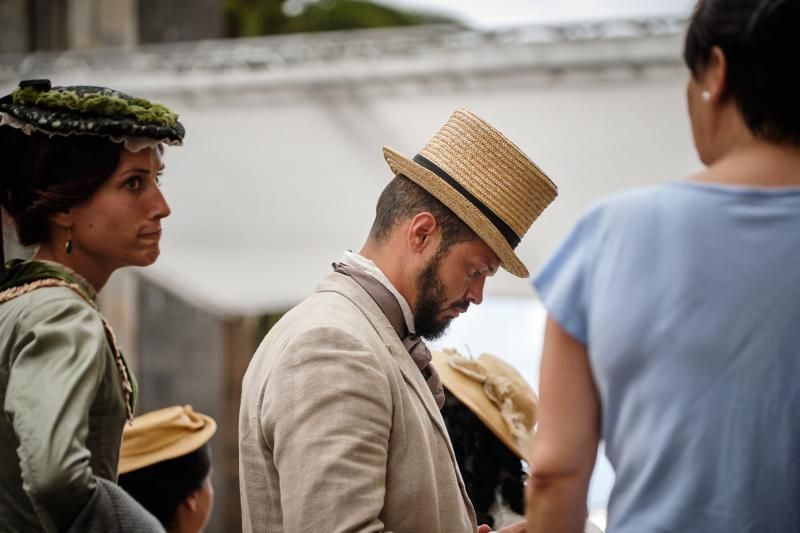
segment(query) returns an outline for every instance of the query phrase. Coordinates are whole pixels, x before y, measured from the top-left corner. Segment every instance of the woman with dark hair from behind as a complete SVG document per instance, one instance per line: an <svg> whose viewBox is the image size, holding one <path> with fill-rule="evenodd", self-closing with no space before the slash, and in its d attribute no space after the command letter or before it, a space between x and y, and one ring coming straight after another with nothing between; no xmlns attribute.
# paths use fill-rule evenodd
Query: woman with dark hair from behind
<svg viewBox="0 0 800 533"><path fill-rule="evenodd" d="M527 476L521 460L498 439L474 413L452 394L447 394L442 412L466 488L475 509L478 523L484 523L496 529L524 520L524 481Z"/></svg>
<svg viewBox="0 0 800 533"><path fill-rule="evenodd" d="M616 533L667 532L784 532L800 530L800 185L800 76L796 56L799 48L800 4L797 0L702 0L697 4L686 35L684 58L689 70L687 89L688 109L696 151L706 168L692 178L616 195L597 203L582 219L533 282L549 312L541 366L539 426L533 451L527 503L529 532L577 532L599 439L603 439L616 476L608 507L608 530Z"/></svg>
<svg viewBox="0 0 800 533"><path fill-rule="evenodd" d="M213 496L210 448L208 442L215 432L216 424L212 418L193 411L190 406L175 406L143 414L135 418L132 425L125 427L119 469L119 485L158 519L169 533L199 533L203 531L213 507Z"/></svg>
<svg viewBox="0 0 800 533"><path fill-rule="evenodd" d="M486 524L496 530L524 521L524 486L527 475L522 463L536 419L537 403L536 395L521 375L508 363L490 354L484 354L476 359L465 358L453 350L432 351L432 362L438 373L446 390L446 400L441 412L447 428L466 489L475 510L478 524ZM587 521L585 533L600 533L599 528Z"/></svg>
<svg viewBox="0 0 800 533"><path fill-rule="evenodd" d="M113 272L120 267L152 265L160 253L161 222L171 211L159 187L165 144L181 145L185 131L174 113L162 105L108 88L89 86L51 87L49 80L28 80L0 100L0 205L13 222L21 245L36 247L32 260L15 259L4 264L0 253L0 511L0 531L37 531L163 531L155 519L115 485L123 424L133 418L137 385L109 326L97 309L95 298Z"/></svg>

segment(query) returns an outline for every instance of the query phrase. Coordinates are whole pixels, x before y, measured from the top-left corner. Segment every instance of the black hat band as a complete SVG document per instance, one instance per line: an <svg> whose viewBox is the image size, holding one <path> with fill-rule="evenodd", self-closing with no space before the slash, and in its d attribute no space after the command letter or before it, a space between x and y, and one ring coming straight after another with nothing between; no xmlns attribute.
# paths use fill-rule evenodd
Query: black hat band
<svg viewBox="0 0 800 533"><path fill-rule="evenodd" d="M501 234L512 249L515 249L522 239L514 232L512 228L495 213L462 185L445 171L437 165L418 153L414 156L413 161L435 174L443 180L483 214Z"/></svg>

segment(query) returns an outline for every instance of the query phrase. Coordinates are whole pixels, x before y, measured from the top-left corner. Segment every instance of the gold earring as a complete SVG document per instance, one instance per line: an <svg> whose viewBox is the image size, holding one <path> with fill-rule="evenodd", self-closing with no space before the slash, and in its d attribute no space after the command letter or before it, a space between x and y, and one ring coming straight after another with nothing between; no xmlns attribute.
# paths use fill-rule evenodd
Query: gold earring
<svg viewBox="0 0 800 533"><path fill-rule="evenodd" d="M66 236L65 251L67 255L70 255L72 251L73 247L72 238L72 230L69 226L66 230Z"/></svg>

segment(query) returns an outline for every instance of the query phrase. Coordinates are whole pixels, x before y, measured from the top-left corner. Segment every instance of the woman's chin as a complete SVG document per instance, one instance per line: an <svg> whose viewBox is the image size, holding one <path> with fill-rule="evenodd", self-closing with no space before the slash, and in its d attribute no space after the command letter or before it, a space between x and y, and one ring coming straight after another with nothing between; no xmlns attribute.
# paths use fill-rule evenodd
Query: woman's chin
<svg viewBox="0 0 800 533"><path fill-rule="evenodd" d="M149 250L138 257L132 262L130 266L145 267L153 264L157 260L160 255L160 251L157 247L153 250Z"/></svg>

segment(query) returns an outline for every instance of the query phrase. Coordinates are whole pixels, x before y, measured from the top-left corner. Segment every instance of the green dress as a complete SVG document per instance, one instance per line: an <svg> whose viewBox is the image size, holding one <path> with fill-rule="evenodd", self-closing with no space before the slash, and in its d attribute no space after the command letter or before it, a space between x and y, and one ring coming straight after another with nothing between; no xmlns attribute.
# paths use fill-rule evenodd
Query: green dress
<svg viewBox="0 0 800 533"><path fill-rule="evenodd" d="M123 426L132 409L133 391L128 373L105 322L94 304L95 290L75 273L56 263L9 261L8 270L0 282L0 531L65 531L88 502L95 488L95 475L115 482Z"/></svg>

